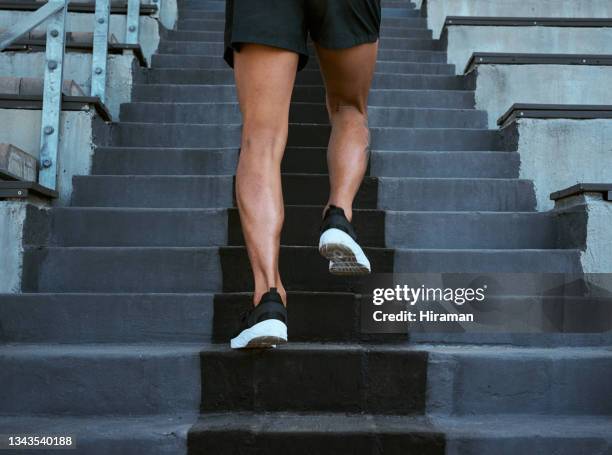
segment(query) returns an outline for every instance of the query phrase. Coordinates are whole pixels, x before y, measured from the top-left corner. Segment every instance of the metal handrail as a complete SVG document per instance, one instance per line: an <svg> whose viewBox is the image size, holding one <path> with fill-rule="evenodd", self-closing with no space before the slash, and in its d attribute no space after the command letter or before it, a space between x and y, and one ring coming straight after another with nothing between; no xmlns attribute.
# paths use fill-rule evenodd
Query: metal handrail
<svg viewBox="0 0 612 455"><path fill-rule="evenodd" d="M46 4L12 27L0 36L0 51L5 49L17 40L44 22L48 20L47 29L44 84L40 142L40 167L38 183L53 190L57 189L58 156L65 46L66 40L66 17L70 0L49 0ZM111 0L96 0L91 86L91 95L99 98L103 104L106 98L106 90ZM126 24L126 44L138 44L139 32L140 0L128 0L128 10Z"/></svg>
<svg viewBox="0 0 612 455"><path fill-rule="evenodd" d="M48 3L8 30L0 39L0 51L48 19L47 31L45 69L40 141L40 168L38 180L41 185L55 190L57 186L57 165L63 80L65 41L65 30L67 10L70 0L50 0Z"/></svg>

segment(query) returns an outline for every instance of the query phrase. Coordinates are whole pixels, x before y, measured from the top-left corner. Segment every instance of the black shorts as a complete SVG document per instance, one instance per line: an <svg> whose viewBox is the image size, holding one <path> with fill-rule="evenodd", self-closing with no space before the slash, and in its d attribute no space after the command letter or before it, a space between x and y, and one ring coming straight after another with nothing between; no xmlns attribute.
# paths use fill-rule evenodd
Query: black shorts
<svg viewBox="0 0 612 455"><path fill-rule="evenodd" d="M335 49L349 48L360 44L375 42L379 36L381 17L381 0L226 0L225 46L224 59L233 68L233 51L239 51L242 43L262 44L294 51L300 55L298 70L303 68L308 60L307 37L309 33L313 41L326 48Z"/></svg>

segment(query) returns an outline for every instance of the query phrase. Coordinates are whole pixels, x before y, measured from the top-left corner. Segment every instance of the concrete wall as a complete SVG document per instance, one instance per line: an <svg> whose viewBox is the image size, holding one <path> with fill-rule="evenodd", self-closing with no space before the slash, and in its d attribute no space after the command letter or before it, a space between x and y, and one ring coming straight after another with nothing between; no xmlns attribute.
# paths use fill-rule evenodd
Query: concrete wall
<svg viewBox="0 0 612 455"><path fill-rule="evenodd" d="M584 272L594 274L589 279L596 285L612 293L610 275L596 275L612 273L612 237L609 232L612 225L612 202L604 200L600 193L586 193L556 201L555 208L559 213L586 212L586 227L576 227L579 236L585 239L579 247L583 250L581 254L581 261ZM565 224L571 227L571 222ZM569 237L573 233L567 233Z"/></svg>
<svg viewBox="0 0 612 455"><path fill-rule="evenodd" d="M527 53L588 54L609 54L611 49L612 35L612 28L538 27L540 26L520 27L462 26L451 26L446 28L448 35L448 63L456 65L456 74L462 74L469 59L474 52L504 52Z"/></svg>
<svg viewBox="0 0 612 455"><path fill-rule="evenodd" d="M24 224L26 219L26 206L23 202L5 201L0 201L0 293L15 293L20 291L21 287L21 278L23 247L22 241Z"/></svg>
<svg viewBox="0 0 612 455"><path fill-rule="evenodd" d="M77 111L63 112L61 116L61 127L60 132L58 186L59 198L58 205L65 205L69 203L72 191L72 176L77 175L86 175L90 173L93 150L94 130L95 126L100 120L93 111ZM0 142L11 143L37 158L39 157L41 110L0 109Z"/></svg>
<svg viewBox="0 0 612 455"><path fill-rule="evenodd" d="M160 26L159 21L155 18L147 16L140 16L140 36L139 41L141 45L143 53L149 63L153 53L157 50L160 39ZM69 13L67 20L67 30L73 32L92 32L94 28L94 15L86 13ZM119 42L125 42L126 20L126 16L113 14L111 18L109 30L112 35L113 33ZM5 29L22 19L28 16L29 12L17 11L0 11L0 29ZM41 31L47 30L44 23L34 29Z"/></svg>
<svg viewBox="0 0 612 455"><path fill-rule="evenodd" d="M520 178L534 180L538 211L552 210L554 204L549 198L551 193L580 182L612 182L612 120L600 119L595 120L541 119L522 119L517 121L518 139L518 151L520 155Z"/></svg>
<svg viewBox="0 0 612 455"><path fill-rule="evenodd" d="M544 65L504 65L486 64L478 66L476 82L476 109L483 110L488 113L488 124L491 129L497 128L497 120L515 103L564 104L612 104L612 66Z"/></svg>
<svg viewBox="0 0 612 455"><path fill-rule="evenodd" d="M133 66L137 61L133 55L109 55L107 85L106 105L115 121L119 116L120 104L130 102L133 80ZM2 52L0 56L0 74L7 77L21 77L42 78L44 74L45 54L41 52L28 53L22 52ZM79 53L68 53L65 57L64 79L75 81L87 95L91 93L91 64L92 58L91 54Z"/></svg>
<svg viewBox="0 0 612 455"><path fill-rule="evenodd" d="M160 10L159 15L159 19L163 26L168 29L174 29L176 25L178 18L178 8L176 0L161 0Z"/></svg>
<svg viewBox="0 0 612 455"><path fill-rule="evenodd" d="M427 0L428 26L432 30L435 37L440 36L445 20L447 16L511 17L551 17L574 18L607 18L612 17L612 3L608 0Z"/></svg>

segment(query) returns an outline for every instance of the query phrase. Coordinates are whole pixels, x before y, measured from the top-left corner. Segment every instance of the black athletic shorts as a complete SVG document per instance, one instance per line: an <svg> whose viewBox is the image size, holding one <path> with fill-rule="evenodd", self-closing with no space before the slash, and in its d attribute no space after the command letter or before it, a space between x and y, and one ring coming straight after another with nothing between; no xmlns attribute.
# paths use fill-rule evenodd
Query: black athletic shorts
<svg viewBox="0 0 612 455"><path fill-rule="evenodd" d="M300 54L298 70L303 68L308 60L307 37L309 32L313 41L326 48L335 49L349 48L360 44L375 42L379 36L381 17L381 0L226 0L225 46L224 59L233 68L233 51L239 51L241 43L256 43L290 50Z"/></svg>

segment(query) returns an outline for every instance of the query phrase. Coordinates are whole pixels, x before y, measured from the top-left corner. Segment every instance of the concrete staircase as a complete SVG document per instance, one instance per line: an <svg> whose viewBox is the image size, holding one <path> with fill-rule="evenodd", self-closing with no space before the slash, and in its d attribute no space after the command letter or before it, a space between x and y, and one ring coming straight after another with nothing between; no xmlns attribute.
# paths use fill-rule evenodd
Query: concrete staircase
<svg viewBox="0 0 612 455"><path fill-rule="evenodd" d="M25 256L23 294L1 297L0 398L0 432L76 433L78 454L174 454L289 453L294 454L509 453L611 454L612 351L603 336L558 337L551 340L492 337L478 346L461 335L369 341L361 335L356 281L332 277L315 247L320 216L328 191L325 156L329 127L324 109L322 83L314 56L299 77L293 98L288 146L282 167L287 219L281 246L281 270L289 293L290 345L270 352L231 352L227 342L241 312L249 303L252 280L233 196L233 175L240 138L240 119L232 73L222 62L223 1L180 0L178 30L167 31L149 70L139 74L131 103L121 106L121 121L113 125L110 142L97 148L92 176L75 177L72 206L51 210L48 233L35 235ZM519 160L500 132L486 129L486 114L475 110L472 80L454 75L439 41L433 40L424 20L408 0L385 1L379 62L370 101L373 152L370 169L356 201L355 224L376 272L580 272L579 252L559 244L554 214L536 212L532 182L517 179Z"/></svg>

